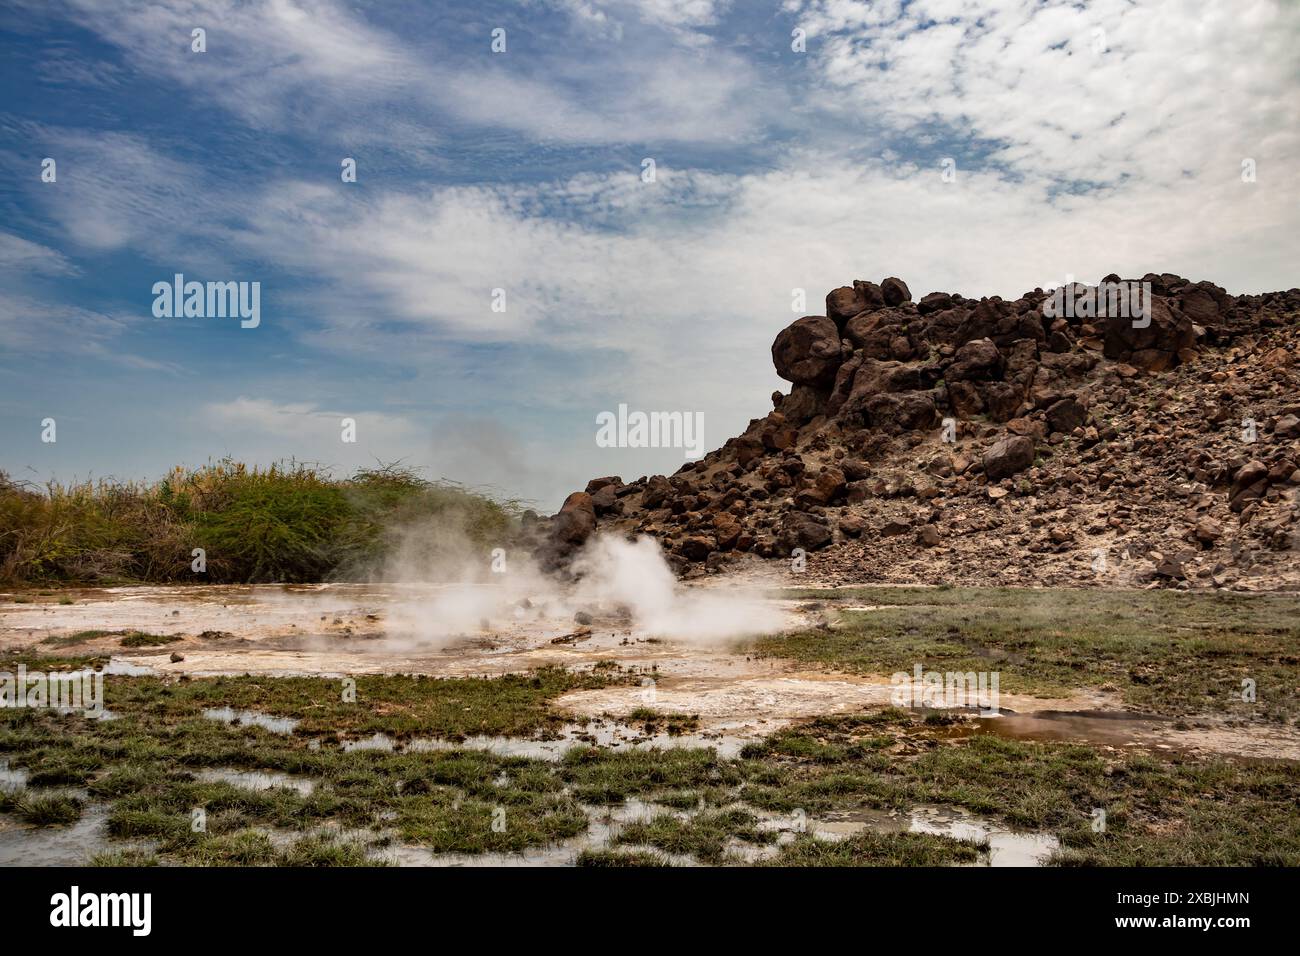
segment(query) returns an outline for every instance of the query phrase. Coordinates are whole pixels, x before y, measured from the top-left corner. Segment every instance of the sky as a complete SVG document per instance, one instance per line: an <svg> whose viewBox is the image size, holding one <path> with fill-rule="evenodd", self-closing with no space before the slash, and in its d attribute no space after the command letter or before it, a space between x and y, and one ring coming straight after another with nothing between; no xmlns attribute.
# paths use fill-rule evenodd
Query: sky
<svg viewBox="0 0 1300 956"><path fill-rule="evenodd" d="M772 407L771 339L798 315L822 313L825 293L856 278L903 277L916 297L935 290L1013 298L1037 286L1170 271L1245 294L1300 286L1300 4L1289 0L789 0L785 2L541 0L459 3L310 0L0 0L0 468L16 480L143 479L221 459L315 461L340 473L395 461L552 510L593 476L671 474L687 459L683 448L602 447L596 437L602 411L702 414L705 448L717 447ZM186 281L259 283L259 324L245 329L237 317L156 315L154 284Z"/></svg>

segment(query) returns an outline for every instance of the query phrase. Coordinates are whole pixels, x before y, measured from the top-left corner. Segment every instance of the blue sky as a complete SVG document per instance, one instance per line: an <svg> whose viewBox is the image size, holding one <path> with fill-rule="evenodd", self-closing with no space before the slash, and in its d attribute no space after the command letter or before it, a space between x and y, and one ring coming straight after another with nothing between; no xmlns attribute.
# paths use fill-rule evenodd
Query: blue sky
<svg viewBox="0 0 1300 956"><path fill-rule="evenodd" d="M734 3L688 0L438 3L190 0L8 0L0 10L0 468L19 478L146 477L228 455L259 463L292 456L348 469L398 458L442 476L554 505L593 475L671 473L684 459L679 449L602 449L595 442L597 413L618 408L704 412L706 446L719 445L769 408L771 338L794 317L793 290L805 289L810 314L830 288L856 278L904 277L916 296L935 289L1008 296L1075 277L1174 271L1246 293L1296 286L1300 228L1300 11L1276 0L1102 0L1084 5L1033 0ZM179 272L199 281L260 281L261 325L247 330L231 319L154 318L152 285ZM341 418L357 419L357 442L341 442ZM42 419L57 420L57 442L41 442ZM357 183L341 181L343 158L357 160ZM191 50L192 29L206 30L206 52ZM56 160L57 181L41 181L44 158ZM492 53L492 30L505 30L506 52ZM506 312L491 310L495 288L506 290ZM656 162L655 182L642 181L644 158ZM956 162L955 182L940 175L945 157Z"/></svg>

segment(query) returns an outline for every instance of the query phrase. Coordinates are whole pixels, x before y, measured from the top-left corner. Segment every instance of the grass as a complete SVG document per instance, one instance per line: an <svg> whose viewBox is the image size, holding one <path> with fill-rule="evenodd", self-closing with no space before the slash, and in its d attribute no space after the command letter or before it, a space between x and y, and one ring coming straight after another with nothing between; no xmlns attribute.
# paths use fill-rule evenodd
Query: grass
<svg viewBox="0 0 1300 956"><path fill-rule="evenodd" d="M184 635L179 634L163 635L158 635L141 632L132 632L123 637L120 642L121 646L131 648L161 646L180 641L184 639Z"/></svg>
<svg viewBox="0 0 1300 956"><path fill-rule="evenodd" d="M984 847L965 841L924 833L882 833L865 831L842 840L826 841L803 834L781 849L777 856L764 862L769 866L810 867L889 866L948 866L956 864L977 862Z"/></svg>
<svg viewBox="0 0 1300 956"><path fill-rule="evenodd" d="M989 736L953 736L949 730L902 711L885 711L869 717L820 718L803 727L784 731L742 751L742 761L751 768L745 800L758 808L783 812L863 808L904 809L921 804L961 807L1011 827L1056 833L1064 847L1055 862L1103 865L1300 865L1300 767L1290 763L1238 762L1136 752L1108 752L1077 745L1020 742ZM1106 811L1106 831L1092 832L1094 810Z"/></svg>
<svg viewBox="0 0 1300 956"><path fill-rule="evenodd" d="M786 596L877 605L877 611L841 611L835 627L766 637L757 645L760 653L834 666L851 672L883 674L912 670L916 663L935 671L997 671L1002 692L1064 697L1080 686L1116 691L1130 708L1171 715L1215 713L1272 721L1293 721L1300 717L1300 595L1157 591L1039 590L995 588L882 588L788 591ZM1243 701L1243 680L1255 681L1255 702Z"/></svg>
<svg viewBox="0 0 1300 956"><path fill-rule="evenodd" d="M404 675L361 675L350 679L346 697L344 681L317 677L234 676L166 683L149 678L114 679L106 683L105 704L110 710L126 712L148 711L169 721L199 717L204 709L224 707L257 711L300 720L296 733L307 736L386 734L399 739L417 735L457 739L477 734L526 736L564 721L549 712L548 701L567 691L608 686L619 678L575 673L556 668L544 668L529 674L518 674L497 678L438 678Z"/></svg>
<svg viewBox="0 0 1300 956"><path fill-rule="evenodd" d="M630 823L620 830L616 841L621 844L650 846L674 855L690 855L702 862L715 864L723 862L732 841L761 846L773 844L777 840L776 832L761 827L758 817L751 811L742 807L708 810L685 819L669 813L658 814L648 821Z"/></svg>
<svg viewBox="0 0 1300 956"><path fill-rule="evenodd" d="M257 727L233 727L164 705L160 693L136 689L109 697L121 717L107 722L39 710L0 711L0 751L28 771L30 787L74 784L108 807L108 830L115 838L147 841L156 860L191 865L352 865L372 859L359 844L310 842L331 827L382 834L441 853L508 852L562 842L588 832L588 805L617 805L634 798L680 809L622 826L608 851L583 856L584 865L618 865L641 860L645 850L716 864L738 862L741 847L770 847L776 835L758 823L763 813L793 818L861 809L960 808L1014 829L1053 832L1062 843L1056 862L1066 865L1300 865L1300 767L1280 763L1216 761L954 734L953 728L897 710L819 719L778 733L725 761L713 749L626 750L578 747L553 762L461 749L346 752L325 740L314 750L305 735L276 735ZM966 861L968 849L937 838L862 834L836 847L809 844L804 837L780 848L775 859L788 865L916 864ZM273 771L316 780L311 794L279 787L258 791L197 777L204 766ZM26 791L3 796L0 810L49 823L67 822L82 805ZM459 682L426 682L429 695L460 696ZM104 689L152 681L156 678L110 678ZM1091 831L1096 808L1106 810L1106 832ZM204 831L191 829L195 807L205 810ZM409 687L380 694L389 701L406 699ZM470 713L455 731L470 731L479 718ZM269 844L246 831L284 835ZM534 724L541 726L546 703L539 697Z"/></svg>
<svg viewBox="0 0 1300 956"><path fill-rule="evenodd" d="M588 849L580 852L576 860L576 865L582 867L624 867L651 868L668 867L672 864L660 854L644 851L625 851L605 849Z"/></svg>
<svg viewBox="0 0 1300 956"><path fill-rule="evenodd" d="M957 807L1006 826L1057 835L1059 865L1300 865L1300 768L1016 741L963 733L961 724L894 711L816 719L773 735L726 761L711 749L625 750L578 746L554 763L466 750L343 753L340 736L527 736L555 726L551 703L562 692L623 679L614 667L593 676L553 670L502 678L358 677L352 702L339 681L317 678L107 678L105 704L121 716L107 723L33 710L0 713L0 750L27 771L31 792L3 797L0 809L51 824L77 818L81 805L32 795L44 786L78 786L108 806L112 834L149 843L161 862L213 865L354 865L374 859L365 846L323 833L332 827L381 834L443 853L511 852L571 839L588 831L587 808L642 798L672 810L617 830L612 847L583 852L582 865L660 865L680 855L705 863L737 863L741 849L768 847L778 865L935 865L970 861L979 849L938 836L866 832L833 844L801 835L776 849L757 815ZM1003 691L1056 694L1080 687L1110 688L1132 706L1165 714L1223 712L1249 719L1295 719L1297 599L1285 595L881 588L835 592L835 598L885 606L877 612L845 612L835 628L764 639L762 651L858 671L998 669ZM285 788L254 792L197 778L196 770L216 767L281 771L318 782L309 796ZM206 720L203 709L229 706L298 719L292 736ZM696 726L694 717L644 708L630 716L646 729ZM22 658L47 670L86 666L87 658ZM1244 675L1258 681L1259 704L1247 705L1233 694ZM195 807L205 808L207 829L196 834L189 823ZM1107 814L1103 833L1091 828L1098 808Z"/></svg>
<svg viewBox="0 0 1300 956"><path fill-rule="evenodd" d="M43 639L40 644L57 648L75 647L105 637L120 637L120 646L131 648L161 646L183 640L184 634L159 635L138 631L92 629L65 635L52 635Z"/></svg>
<svg viewBox="0 0 1300 956"><path fill-rule="evenodd" d="M194 470L175 469L160 481L148 483L103 481L36 487L0 474L0 582L14 584L161 582L207 583L312 582L330 579L366 579L400 548L404 559L418 561L435 556L454 541L486 546L501 544L515 525L519 506L450 483L426 481L413 471L396 465L358 471L347 478L335 478L325 469L294 462L258 469L227 460ZM192 570L196 547L205 551L206 570ZM410 535L411 528L424 528L426 533Z"/></svg>
<svg viewBox="0 0 1300 956"><path fill-rule="evenodd" d="M640 724L645 734L655 734L661 726L671 736L678 736L698 729L700 724L699 716L676 713L663 713L650 708L641 707L635 709L623 719L629 723Z"/></svg>
<svg viewBox="0 0 1300 956"><path fill-rule="evenodd" d="M55 826L73 823L81 818L83 807L82 801L77 798L62 794L38 794L25 791L14 793L0 793L0 811L13 813L26 822L39 827Z"/></svg>

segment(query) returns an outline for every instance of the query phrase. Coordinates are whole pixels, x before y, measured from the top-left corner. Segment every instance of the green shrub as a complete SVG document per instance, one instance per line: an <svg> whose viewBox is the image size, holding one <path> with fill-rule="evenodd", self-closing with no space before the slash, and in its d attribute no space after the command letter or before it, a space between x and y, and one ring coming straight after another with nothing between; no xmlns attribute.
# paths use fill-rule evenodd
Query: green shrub
<svg viewBox="0 0 1300 956"><path fill-rule="evenodd" d="M14 481L0 471L0 582L15 584L45 582L195 582L191 566L193 548L205 549L207 583L310 582L332 579L363 580L378 575L390 557L417 539L424 551L499 543L516 523L519 506L451 483L427 481L411 469L393 466L362 470L345 479L334 478L327 470L294 461L258 469L227 460L192 471L176 468L158 483L101 481L39 487ZM431 534L410 535L407 528L430 528Z"/></svg>

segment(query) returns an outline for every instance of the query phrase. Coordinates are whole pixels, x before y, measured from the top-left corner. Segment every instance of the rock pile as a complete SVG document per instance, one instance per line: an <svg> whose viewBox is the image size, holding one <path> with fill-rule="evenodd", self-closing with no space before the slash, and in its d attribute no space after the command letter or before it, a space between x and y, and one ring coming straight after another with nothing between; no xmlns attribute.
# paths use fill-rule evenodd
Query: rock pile
<svg viewBox="0 0 1300 956"><path fill-rule="evenodd" d="M855 281L826 295L826 315L799 318L777 335L770 352L777 372L792 388L773 394L773 410L723 446L669 476L597 478L570 497L545 531L544 553L557 564L597 529L658 537L685 575L714 571L743 560L805 557L817 580L999 583L1271 586L1299 579L1300 381L1296 369L1300 291L1234 296L1214 284L1152 273L1136 281L1108 275L1099 286L1062 289L1070 298L1140 281L1150 293L1140 318L1111 308L1060 310L1040 288L1011 301L935 291L915 301L903 280Z"/></svg>

